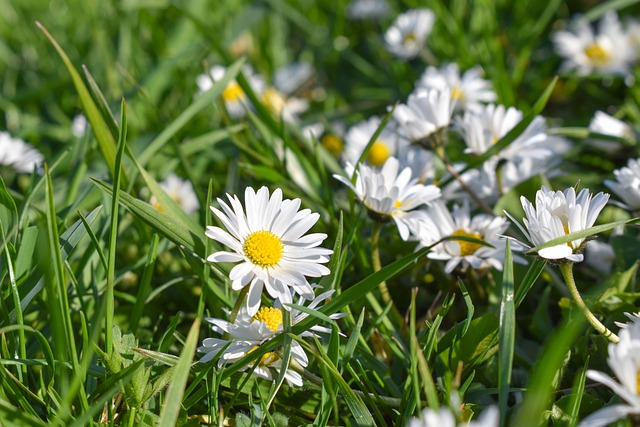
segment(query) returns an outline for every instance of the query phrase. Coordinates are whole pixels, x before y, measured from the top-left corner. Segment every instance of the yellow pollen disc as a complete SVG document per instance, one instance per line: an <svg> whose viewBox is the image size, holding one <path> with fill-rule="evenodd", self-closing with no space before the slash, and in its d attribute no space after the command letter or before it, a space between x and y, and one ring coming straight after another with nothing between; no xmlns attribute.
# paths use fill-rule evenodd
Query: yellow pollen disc
<svg viewBox="0 0 640 427"><path fill-rule="evenodd" d="M462 100L464 97L464 92L460 89L456 87L454 87L451 92L451 98L457 100Z"/></svg>
<svg viewBox="0 0 640 427"><path fill-rule="evenodd" d="M416 35L413 33L409 33L404 37L403 44L406 45L414 43L417 39Z"/></svg>
<svg viewBox="0 0 640 427"><path fill-rule="evenodd" d="M244 254L252 263L261 267L271 267L278 264L282 257L284 246L280 238L270 231L265 230L261 230L252 233L247 237L243 245L243 250Z"/></svg>
<svg viewBox="0 0 640 427"><path fill-rule="evenodd" d="M261 366L267 367L274 363L274 362L278 360L278 355L274 352L268 352L261 357L259 364ZM248 354L256 350L259 346L254 346L253 348L249 350L247 354Z"/></svg>
<svg viewBox="0 0 640 427"><path fill-rule="evenodd" d="M242 89L237 82L234 81L229 83L223 92L222 97L225 101L231 102L235 102L239 100L244 97L244 93Z"/></svg>
<svg viewBox="0 0 640 427"><path fill-rule="evenodd" d="M460 248L460 256L465 256L470 255L476 252L482 245L478 243L468 242L469 241L456 240ZM451 236L473 238L479 240L483 240L481 235L477 233L469 233L461 229L457 229L459 230L454 231Z"/></svg>
<svg viewBox="0 0 640 427"><path fill-rule="evenodd" d="M402 206L402 202L400 200L396 200L396 201L393 206L395 207L393 208L400 208Z"/></svg>
<svg viewBox="0 0 640 427"><path fill-rule="evenodd" d="M263 95L263 102L268 109L277 114L279 114L283 109L286 103L285 97L276 89L271 87L266 90Z"/></svg>
<svg viewBox="0 0 640 427"><path fill-rule="evenodd" d="M338 156L343 152L344 145L340 138L332 134L327 134L322 137L320 141L323 146L333 155Z"/></svg>
<svg viewBox="0 0 640 427"><path fill-rule="evenodd" d="M494 136L492 139L492 144L494 144L494 145L498 142L500 138Z"/></svg>
<svg viewBox="0 0 640 427"><path fill-rule="evenodd" d="M611 58L610 54L602 48L602 46L596 43L594 43L587 46L584 50L584 52L592 63L600 66L605 65L610 62Z"/></svg>
<svg viewBox="0 0 640 427"><path fill-rule="evenodd" d="M151 202L152 206L157 210L161 212L165 212L163 207L160 204L158 200L154 197Z"/></svg>
<svg viewBox="0 0 640 427"><path fill-rule="evenodd" d="M283 322L282 315L282 311L274 307L261 307L256 314L252 317L252 321L264 322L269 329L276 333Z"/></svg>
<svg viewBox="0 0 640 427"><path fill-rule="evenodd" d="M568 225L564 225L563 227L565 234L565 235L570 233L569 227ZM573 249L576 249L573 246L572 242L568 242L567 244Z"/></svg>
<svg viewBox="0 0 640 427"><path fill-rule="evenodd" d="M640 395L640 371L639 369L636 373L636 394L639 395Z"/></svg>
<svg viewBox="0 0 640 427"><path fill-rule="evenodd" d="M385 163L388 158L390 154L388 147L381 141L377 139L372 145L368 154L368 161L371 165L376 167L381 166Z"/></svg>

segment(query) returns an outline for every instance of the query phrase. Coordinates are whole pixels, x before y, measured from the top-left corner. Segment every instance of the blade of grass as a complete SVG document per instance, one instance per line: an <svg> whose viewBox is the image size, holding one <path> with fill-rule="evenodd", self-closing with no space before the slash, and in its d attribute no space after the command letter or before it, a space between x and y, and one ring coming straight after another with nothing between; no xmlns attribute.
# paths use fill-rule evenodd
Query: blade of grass
<svg viewBox="0 0 640 427"><path fill-rule="evenodd" d="M498 364L499 368L498 375L500 426L502 427L506 425L506 419L509 388L511 381L512 368L515 349L515 320L514 287L513 262L510 241L506 240L504 268L502 282L502 296L500 310L499 343Z"/></svg>

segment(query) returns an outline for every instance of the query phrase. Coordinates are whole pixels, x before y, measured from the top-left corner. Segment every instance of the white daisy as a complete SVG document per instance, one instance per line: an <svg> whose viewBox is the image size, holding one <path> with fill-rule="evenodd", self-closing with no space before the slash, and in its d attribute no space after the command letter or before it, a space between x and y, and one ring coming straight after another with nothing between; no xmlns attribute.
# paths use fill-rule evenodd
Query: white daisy
<svg viewBox="0 0 640 427"><path fill-rule="evenodd" d="M477 420L458 424L455 416L449 407L442 407L437 411L429 408L425 408L422 413L420 418L413 418L409 420L407 427L488 427L497 427L499 420L499 412L497 406L491 406L485 410Z"/></svg>
<svg viewBox="0 0 640 427"><path fill-rule="evenodd" d="M589 22L580 17L574 21L572 31L558 31L552 35L552 40L559 55L565 58L562 67L566 70L574 70L581 75L588 75L596 73L603 74L615 74L625 76L630 72L631 63L635 57L635 51L621 25L615 11L608 11L598 23L598 31L594 32Z"/></svg>
<svg viewBox="0 0 640 427"><path fill-rule="evenodd" d="M228 336L228 339L212 338L206 338L198 349L199 353L206 353L200 359L200 363L206 363L219 355L218 363L219 367L225 364L232 364L254 350L277 334L282 333L282 311L274 307L261 307L254 316L250 315L245 307L241 307L233 324L221 319L209 318L205 319L212 324L212 330L218 334ZM271 369L273 369L279 374L282 364L281 354L275 351L263 354L252 374L262 378L270 380L274 379ZM291 346L291 356L298 364L304 367L308 366L308 358L302 346L296 341L292 339ZM301 387L303 384L301 375L291 369L286 369L285 378L288 384ZM250 364L242 369L246 370L254 365Z"/></svg>
<svg viewBox="0 0 640 427"><path fill-rule="evenodd" d="M73 118L72 123L71 131L73 136L80 138L84 136L88 125L88 122L84 114L78 114Z"/></svg>
<svg viewBox="0 0 640 427"><path fill-rule="evenodd" d="M408 96L407 104L398 104L393 113L393 118L399 124L398 132L413 143L417 143L423 145L431 138L437 137L439 132L446 132L451 120L455 105L455 100L452 100L450 91L441 91L434 89L418 89Z"/></svg>
<svg viewBox="0 0 640 427"><path fill-rule="evenodd" d="M352 189L356 195L363 203L367 209L370 216L377 221L386 222L393 219L403 240L407 240L415 227L416 223L425 213L414 209L422 205L428 205L434 200L440 197L440 189L433 185L423 185L417 183L417 178L412 178L412 171L408 166L399 172L399 163L396 158L390 157L381 169L376 169L360 164L356 173L356 181L354 186L348 178L338 175L333 176ZM353 170L353 166L348 165L348 169Z"/></svg>
<svg viewBox="0 0 640 427"><path fill-rule="evenodd" d="M322 264L328 262L331 250L318 247L328 235L320 233L304 234L319 220L319 214L313 213L308 209L299 210L301 203L300 199L282 199L282 190L276 189L270 197L269 190L264 186L256 193L250 186L245 189L246 215L238 196L227 195L231 207L218 198L222 211L210 206L213 212L225 226L228 232L218 227L212 226L207 227L206 236L231 248L233 252L220 251L211 255L206 259L211 262L241 262L229 272L233 290L239 290L248 285L247 307L249 315L254 315L260 306L263 286L271 297L278 299L285 307L292 302L290 288L300 295L310 300L314 297L313 289L305 277L320 277L330 273L329 269Z"/></svg>
<svg viewBox="0 0 640 427"><path fill-rule="evenodd" d="M390 14L390 8L386 0L352 0L349 4L347 11L347 17L352 20L377 20L388 17Z"/></svg>
<svg viewBox="0 0 640 427"><path fill-rule="evenodd" d="M608 114L601 111L597 111L589 124L589 130L592 132L616 137L631 140L633 139L633 132L631 126L624 122ZM598 148L608 152L613 152L620 148L620 143L617 141L601 139L602 138L591 138L590 140L591 144Z"/></svg>
<svg viewBox="0 0 640 427"><path fill-rule="evenodd" d="M459 111L467 110L476 111L485 103L495 102L497 97L492 87L491 82L482 78L483 70L479 65L466 71L461 75L458 65L454 63L450 63L438 68L429 65L416 84L416 88L435 89L442 91L449 91L451 94L451 98L457 101L455 107Z"/></svg>
<svg viewBox="0 0 640 427"><path fill-rule="evenodd" d="M262 100L265 106L277 116L281 116L284 121L290 123L298 123L299 120L298 115L308 110L309 106L309 102L305 99L293 96L296 90L300 88L314 73L313 69L310 64L304 63L293 63L281 68L276 71L274 78L274 85L266 89L262 94Z"/></svg>
<svg viewBox="0 0 640 427"><path fill-rule="evenodd" d="M609 199L609 195L601 192L592 197L588 189L584 189L576 196L575 188L571 187L563 191L552 191L543 186L536 194L535 207L522 195L521 202L526 216L523 227L514 219L510 217L534 247L556 238L564 236L569 233L583 230L592 227L596 220L598 215ZM584 259L581 250L585 243L585 239L581 238L572 241L547 248L542 249L537 253L542 258L554 260L564 259L575 262L580 262Z"/></svg>
<svg viewBox="0 0 640 427"><path fill-rule="evenodd" d="M625 203L625 208L631 211L635 211L640 210L640 159L630 159L627 164L627 166L614 171L614 173L616 180L605 180L604 184L616 194Z"/></svg>
<svg viewBox="0 0 640 427"><path fill-rule="evenodd" d="M611 388L625 403L609 405L591 414L580 423L578 427L595 427L611 425L616 420L632 415L640 415L640 356L640 322L632 320L619 332L620 341L616 343L610 343L608 349L609 356L607 362L619 381L602 372L593 370L587 370L587 377Z"/></svg>
<svg viewBox="0 0 640 427"><path fill-rule="evenodd" d="M29 144L22 140L17 138L13 138L8 132L0 131L0 165L5 165L10 167L18 173L31 173L35 169L37 173L42 173L42 165L44 161L44 157L41 152Z"/></svg>
<svg viewBox="0 0 640 427"><path fill-rule="evenodd" d="M439 159L430 151L419 148L408 146L400 150L398 158L401 168L409 167L412 171L412 177L417 179L418 183L423 184L432 184L437 185L436 176Z"/></svg>
<svg viewBox="0 0 640 427"><path fill-rule="evenodd" d="M505 246L504 240L500 236L505 232L509 225L506 218L485 214L477 214L472 218L470 214L470 206L467 200L461 205L454 205L453 212L450 212L443 201L438 200L427 209L425 219L420 222L419 231L420 247L430 246L439 240L446 237L464 237L476 239L487 243L494 247L484 246L479 243L459 240L449 240L434 246L426 256L431 259L446 261L445 272L450 274L461 262L463 271L469 266L474 269L486 269L493 267L502 271Z"/></svg>
<svg viewBox="0 0 640 427"><path fill-rule="evenodd" d="M381 121L380 117L373 117L365 121L360 122L350 128L344 137L345 146L343 156L344 161L351 164L356 164L370 140L380 125ZM382 130L376 140L372 145L365 160L370 165L376 167L382 166L386 162L388 158L394 156L400 147L407 145L407 141L399 136L392 128L389 123Z"/></svg>
<svg viewBox="0 0 640 427"><path fill-rule="evenodd" d="M192 185L190 181L182 179L172 172L158 185L189 215L190 215L199 210L200 206ZM155 208L163 212L164 210L155 196L151 196L150 202Z"/></svg>
<svg viewBox="0 0 640 427"><path fill-rule="evenodd" d="M413 9L398 16L393 24L385 33L384 38L387 49L394 55L403 59L411 59L417 56L424 46L426 41L432 30L435 20L435 14L430 9Z"/></svg>
<svg viewBox="0 0 640 427"><path fill-rule="evenodd" d="M231 80L227 85L222 94L222 98L226 108L231 118L236 119L243 118L246 114L246 110L252 106L245 92L235 80ZM204 92L210 89L216 81L221 80L226 72L226 68L219 65L215 65L210 69L209 73L199 75L196 80L200 92ZM250 66L244 66L242 71L253 91L259 96L265 91L265 84L261 77L255 75Z"/></svg>

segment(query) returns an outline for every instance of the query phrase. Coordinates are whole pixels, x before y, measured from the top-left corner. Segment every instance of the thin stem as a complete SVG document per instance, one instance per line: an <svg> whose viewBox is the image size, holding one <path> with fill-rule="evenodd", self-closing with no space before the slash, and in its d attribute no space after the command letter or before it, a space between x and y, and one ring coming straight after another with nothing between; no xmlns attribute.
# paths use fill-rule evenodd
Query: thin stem
<svg viewBox="0 0 640 427"><path fill-rule="evenodd" d="M598 333L602 335L611 342L615 343L619 342L618 336L611 331L596 318L586 305L577 289L572 270L573 263L565 263L559 265L560 270L566 283L571 295L573 298L576 304L589 322Z"/></svg>
<svg viewBox="0 0 640 427"><path fill-rule="evenodd" d="M234 323L237 317L239 311L241 307L250 288L250 285L248 284L240 290L240 294L239 294L235 304L230 315L229 321L230 323Z"/></svg>
<svg viewBox="0 0 640 427"><path fill-rule="evenodd" d="M381 270L381 266L379 250L379 239L383 224L379 222L374 222L371 240L371 254L373 271L377 272ZM379 290L383 301L385 305L391 305L390 313L393 320L401 324L403 320L394 303L385 280L379 283Z"/></svg>

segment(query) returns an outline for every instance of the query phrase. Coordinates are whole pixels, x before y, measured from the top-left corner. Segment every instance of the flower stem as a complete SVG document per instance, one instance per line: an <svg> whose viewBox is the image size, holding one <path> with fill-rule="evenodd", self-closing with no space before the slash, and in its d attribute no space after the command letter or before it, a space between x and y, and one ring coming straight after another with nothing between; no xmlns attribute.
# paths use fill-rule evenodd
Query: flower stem
<svg viewBox="0 0 640 427"><path fill-rule="evenodd" d="M371 254L373 271L377 272L381 270L381 266L379 250L379 239L383 224L375 221L374 220L371 241ZM391 308L390 313L395 321L402 323L402 317L395 306L385 280L379 283L379 290L383 301L385 305L390 305Z"/></svg>
<svg viewBox="0 0 640 427"><path fill-rule="evenodd" d="M240 290L240 294L239 294L235 304L230 315L229 321L230 323L234 323L237 317L239 311L241 307L250 288L250 285L248 284Z"/></svg>
<svg viewBox="0 0 640 427"><path fill-rule="evenodd" d="M588 321L598 333L602 335L611 342L615 343L619 342L618 336L601 323L593 314L586 305L581 296L576 286L572 271L573 263L564 263L559 265L560 270L566 283L571 295L579 309L580 309Z"/></svg>

